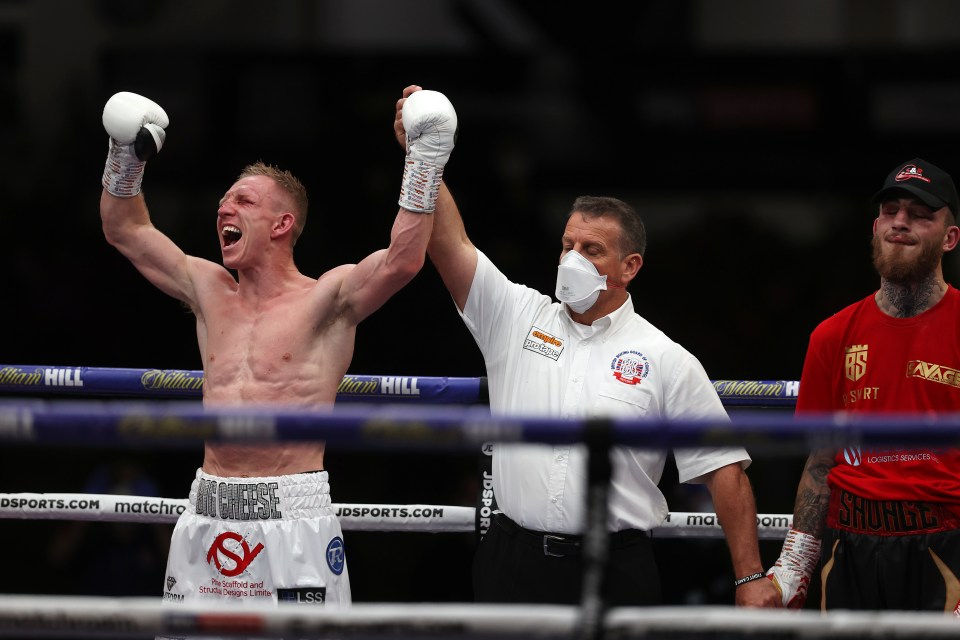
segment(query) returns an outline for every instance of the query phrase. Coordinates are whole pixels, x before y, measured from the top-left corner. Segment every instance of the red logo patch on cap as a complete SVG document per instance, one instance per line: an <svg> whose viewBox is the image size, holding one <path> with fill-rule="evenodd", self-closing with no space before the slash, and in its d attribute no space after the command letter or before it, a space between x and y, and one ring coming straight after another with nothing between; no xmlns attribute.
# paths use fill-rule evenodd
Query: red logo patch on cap
<svg viewBox="0 0 960 640"><path fill-rule="evenodd" d="M898 173L894 179L898 182L905 181L911 179L919 179L929 184L930 180L922 175L922 170L914 165L910 164L903 167Z"/></svg>

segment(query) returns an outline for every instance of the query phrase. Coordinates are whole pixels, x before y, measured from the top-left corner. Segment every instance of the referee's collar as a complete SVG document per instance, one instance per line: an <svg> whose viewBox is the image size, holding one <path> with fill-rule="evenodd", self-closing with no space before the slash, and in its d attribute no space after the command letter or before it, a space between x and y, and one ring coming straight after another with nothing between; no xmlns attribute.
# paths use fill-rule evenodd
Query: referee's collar
<svg viewBox="0 0 960 640"><path fill-rule="evenodd" d="M593 328L592 335L605 334L620 327L632 317L635 313L631 295L628 291L626 300L622 305L612 312L602 317L597 319L590 325L581 325L573 320L566 305L561 303L561 313L566 323L579 335L584 335L579 329L580 327Z"/></svg>

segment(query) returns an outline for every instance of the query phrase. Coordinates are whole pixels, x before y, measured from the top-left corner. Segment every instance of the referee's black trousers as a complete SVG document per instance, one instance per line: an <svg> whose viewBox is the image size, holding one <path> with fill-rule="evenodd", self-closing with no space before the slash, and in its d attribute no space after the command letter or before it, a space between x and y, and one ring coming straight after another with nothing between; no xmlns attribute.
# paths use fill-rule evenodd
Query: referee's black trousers
<svg viewBox="0 0 960 640"><path fill-rule="evenodd" d="M581 604L583 564L579 536L552 535L521 528L502 514L495 514L491 527L479 545L474 558L473 579L475 601L489 603ZM608 606L657 606L662 600L660 581L648 534L637 530L616 532L610 536L609 559L603 594Z"/></svg>

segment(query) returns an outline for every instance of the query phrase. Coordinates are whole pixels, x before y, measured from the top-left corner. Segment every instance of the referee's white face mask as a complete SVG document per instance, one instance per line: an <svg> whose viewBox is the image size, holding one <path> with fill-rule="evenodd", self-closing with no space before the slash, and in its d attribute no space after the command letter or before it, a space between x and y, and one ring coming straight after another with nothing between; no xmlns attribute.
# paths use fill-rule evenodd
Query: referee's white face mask
<svg viewBox="0 0 960 640"><path fill-rule="evenodd" d="M607 289L607 276L601 276L594 264L585 258L575 250L569 250L558 265L557 282L555 296L562 303L566 303L575 313L583 313L590 309L596 302L600 292Z"/></svg>

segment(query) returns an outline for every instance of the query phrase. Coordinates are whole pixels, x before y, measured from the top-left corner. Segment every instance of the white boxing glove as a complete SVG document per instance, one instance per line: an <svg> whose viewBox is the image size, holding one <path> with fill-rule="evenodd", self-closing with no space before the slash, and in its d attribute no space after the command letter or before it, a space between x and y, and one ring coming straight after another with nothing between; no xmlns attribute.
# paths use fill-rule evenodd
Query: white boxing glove
<svg viewBox="0 0 960 640"><path fill-rule="evenodd" d="M445 165L453 149L457 133L457 116L452 104L444 95L436 91L420 90L410 95L404 102L402 109L402 119L406 136L407 155L399 202L400 207L413 212L428 213L434 212Z"/></svg>
<svg viewBox="0 0 960 640"><path fill-rule="evenodd" d="M121 92L112 96L105 105L102 117L104 127L110 137L108 155L102 180L103 187L107 192L119 197L132 197L140 193L145 162L162 148L166 136L165 129L169 123L168 116L158 104L140 95L128 92Z"/></svg>
<svg viewBox="0 0 960 640"><path fill-rule="evenodd" d="M783 605L788 608L801 609L805 602L813 570L820 561L821 541L813 536L791 528L786 537L780 556L774 566L767 571L767 576L774 583L781 595Z"/></svg>

